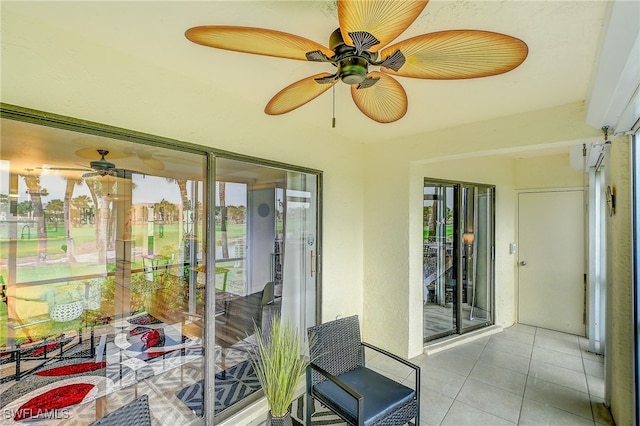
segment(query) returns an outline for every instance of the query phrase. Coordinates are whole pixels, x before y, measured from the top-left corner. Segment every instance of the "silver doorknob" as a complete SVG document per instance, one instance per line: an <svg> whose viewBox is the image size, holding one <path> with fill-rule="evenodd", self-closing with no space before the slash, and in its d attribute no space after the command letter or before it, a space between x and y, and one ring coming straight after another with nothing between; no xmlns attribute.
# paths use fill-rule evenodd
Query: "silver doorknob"
<svg viewBox="0 0 640 426"><path fill-rule="evenodd" d="M520 264L522 266L524 266L528 263L525 261L521 261Z"/></svg>

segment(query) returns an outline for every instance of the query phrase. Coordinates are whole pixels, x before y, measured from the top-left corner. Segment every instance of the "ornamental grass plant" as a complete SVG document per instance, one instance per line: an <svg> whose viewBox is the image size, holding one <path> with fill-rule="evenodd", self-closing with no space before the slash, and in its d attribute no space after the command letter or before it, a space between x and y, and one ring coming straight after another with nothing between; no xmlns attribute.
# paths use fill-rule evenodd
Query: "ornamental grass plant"
<svg viewBox="0 0 640 426"><path fill-rule="evenodd" d="M257 376L269 404L271 416L276 417L285 417L295 396L296 389L309 363L309 359L304 355L302 347L303 342L297 330L287 322L281 320L280 315L275 315L269 328L263 335L263 330L256 326L256 333L257 347L255 353L252 353L252 362Z"/></svg>

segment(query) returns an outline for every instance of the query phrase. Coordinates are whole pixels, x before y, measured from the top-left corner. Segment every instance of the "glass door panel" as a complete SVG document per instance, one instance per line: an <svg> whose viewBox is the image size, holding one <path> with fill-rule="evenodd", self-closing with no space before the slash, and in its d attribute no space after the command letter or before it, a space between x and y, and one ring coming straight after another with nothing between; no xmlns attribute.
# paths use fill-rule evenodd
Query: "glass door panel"
<svg viewBox="0 0 640 426"><path fill-rule="evenodd" d="M424 269L423 294L424 338L434 338L453 333L457 330L456 323L455 300L457 296L457 273L454 261L457 248L455 243L456 227L456 216L455 212L457 188L452 185L426 183L424 189L424 241L423 245Z"/></svg>
<svg viewBox="0 0 640 426"><path fill-rule="evenodd" d="M457 333L459 334L492 323L493 289L493 187L471 184L442 182L425 180L424 189L423 220L423 262L424 267L423 286L423 301L424 341L431 340Z"/></svg>
<svg viewBox="0 0 640 426"><path fill-rule="evenodd" d="M204 259L204 207L206 156L111 138L89 124L76 130L73 124L56 128L3 118L0 178L0 248L0 275L5 309L0 309L0 344L4 411L16 416L65 419L78 424L89 424L142 395L147 394L154 423L188 424L197 418L178 398L184 409L169 410L167 395L174 395L203 379L203 298L192 270ZM85 394L61 408L43 407L41 411L20 409L22 402L37 399L55 386L64 395L67 386ZM101 155L103 150L106 161L114 164L104 169L91 169ZM25 140L29 140L29 149L25 150Z"/></svg>
<svg viewBox="0 0 640 426"><path fill-rule="evenodd" d="M216 187L218 191L216 202L216 286L215 339L216 348L215 375L216 396L215 405L216 419L223 419L246 404L247 398L261 389L250 364L250 351L254 350L256 326L267 332L274 316L280 315L304 334L307 327L316 324L316 302L317 206L317 175L224 158L216 158ZM222 284L218 278L223 271L225 276Z"/></svg>
<svg viewBox="0 0 640 426"><path fill-rule="evenodd" d="M484 187L463 185L463 216L465 220L462 237L463 251L463 278L462 323L463 329L469 329L492 321L492 294L490 285L492 281L492 253L493 215L492 210L493 202L492 189Z"/></svg>
<svg viewBox="0 0 640 426"><path fill-rule="evenodd" d="M284 253L284 265L282 290L275 293L282 293L282 319L298 327L302 342L306 341L306 328L315 324L316 316L316 311L317 241L317 225L316 221L317 209L317 176L308 174L296 172L288 172L285 194L286 199L285 230L283 243Z"/></svg>

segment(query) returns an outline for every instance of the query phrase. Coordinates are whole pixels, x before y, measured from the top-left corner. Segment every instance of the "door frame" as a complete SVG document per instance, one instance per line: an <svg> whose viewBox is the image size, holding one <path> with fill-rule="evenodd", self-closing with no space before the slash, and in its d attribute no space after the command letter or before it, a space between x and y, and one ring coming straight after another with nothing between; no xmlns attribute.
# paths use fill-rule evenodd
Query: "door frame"
<svg viewBox="0 0 640 426"><path fill-rule="evenodd" d="M452 308L452 316L455 321L454 326L449 330L427 337L423 334L423 343L454 335L460 335L486 327L495 323L495 214L496 186L491 184L423 177L423 190L427 186L452 188L453 192L452 200L453 224L453 232L452 255L454 264L452 269L456 276L454 293L455 297ZM464 279L462 279L464 272L464 266L462 260L462 254L464 250L463 238L465 221L463 216L467 212L462 212L463 200L463 189L465 188L479 188L490 190L490 196L491 208L490 215L487 219L488 223L487 236L491 239L487 243L490 248L487 265L489 282L488 286L489 296L490 318L481 323L464 326L462 307ZM423 308L422 313L423 328L424 326L425 316ZM447 208L445 204L445 216ZM478 207L474 205L474 210Z"/></svg>

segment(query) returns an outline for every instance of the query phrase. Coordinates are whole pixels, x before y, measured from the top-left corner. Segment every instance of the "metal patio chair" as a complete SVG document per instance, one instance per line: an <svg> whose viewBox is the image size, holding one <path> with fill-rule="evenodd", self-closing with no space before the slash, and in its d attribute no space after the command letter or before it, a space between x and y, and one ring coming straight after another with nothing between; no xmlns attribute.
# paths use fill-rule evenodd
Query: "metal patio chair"
<svg viewBox="0 0 640 426"><path fill-rule="evenodd" d="M420 368L413 364L395 355L367 343L361 341L358 316L351 316L308 328L309 341L313 343L310 348L310 357L312 361L306 372L307 390L307 405L306 424L310 426L315 399L349 424L362 426L381 425L403 425L413 420L415 425L419 425L419 410ZM397 382L365 366L365 348L369 348L384 356L410 367L415 373L415 384L413 389Z"/></svg>

